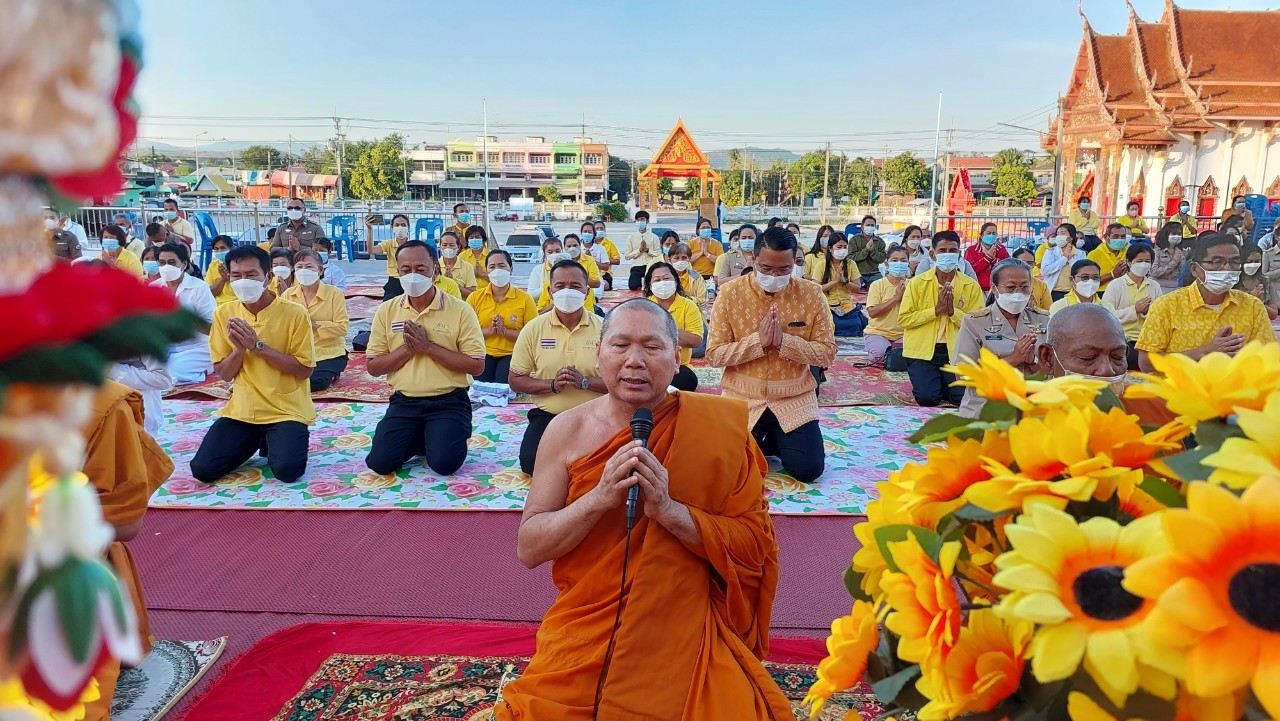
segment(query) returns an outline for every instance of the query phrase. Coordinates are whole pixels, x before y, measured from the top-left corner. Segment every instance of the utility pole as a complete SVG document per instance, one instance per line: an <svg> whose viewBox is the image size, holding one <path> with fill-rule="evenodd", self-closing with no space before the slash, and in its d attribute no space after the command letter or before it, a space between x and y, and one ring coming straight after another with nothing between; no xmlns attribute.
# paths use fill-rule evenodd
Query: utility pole
<svg viewBox="0 0 1280 721"><path fill-rule="evenodd" d="M344 137L341 127L341 118L334 117L335 132L337 148L336 156L337 160L337 196L340 202L344 196L343 177L343 165Z"/></svg>
<svg viewBox="0 0 1280 721"><path fill-rule="evenodd" d="M288 188L288 196L292 198L294 194L293 187L293 176L291 159L293 155L292 150L292 135L288 134L288 153L289 157L286 161L287 168Z"/></svg>
<svg viewBox="0 0 1280 721"><path fill-rule="evenodd" d="M579 138L579 153L578 157L579 169L579 203L585 206L585 166L584 145L586 137L585 134L585 113L583 113L582 119L581 134Z"/></svg>
<svg viewBox="0 0 1280 721"><path fill-rule="evenodd" d="M829 181L830 159L830 143L828 142L825 149L825 153L823 183L823 203L820 215L820 224L825 225L827 222L827 215L829 203Z"/></svg>
<svg viewBox="0 0 1280 721"><path fill-rule="evenodd" d="M487 98L482 103L483 129L482 151L484 155L483 171L484 173L484 197L482 205L483 219L482 224L487 230L489 221L488 202L489 204L489 194L490 174L488 161L489 157L487 150L488 131L487 118Z"/></svg>
<svg viewBox="0 0 1280 721"><path fill-rule="evenodd" d="M935 200L935 196L938 192L937 181L938 173L940 138L940 125L943 93L939 91L937 118L935 132L935 142L930 189L930 232L936 232L936 225L937 211L939 203Z"/></svg>
<svg viewBox="0 0 1280 721"><path fill-rule="evenodd" d="M1057 132L1054 174L1051 208L1048 220L1053 223L1053 217L1061 212L1059 208L1059 203L1062 196L1061 188L1063 168L1062 164L1064 136L1064 98L1059 94L1057 105L1058 110L1057 121Z"/></svg>

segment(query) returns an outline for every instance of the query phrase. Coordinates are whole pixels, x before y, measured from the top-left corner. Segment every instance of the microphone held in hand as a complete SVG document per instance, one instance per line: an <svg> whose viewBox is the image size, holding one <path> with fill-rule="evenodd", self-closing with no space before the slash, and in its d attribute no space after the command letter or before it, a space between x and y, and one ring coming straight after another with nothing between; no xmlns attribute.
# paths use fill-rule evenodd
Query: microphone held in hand
<svg viewBox="0 0 1280 721"><path fill-rule="evenodd" d="M630 424L633 440L639 440L647 448L648 440L654 425L653 415L650 409L641 407L634 411ZM628 488L626 507L626 527L629 532L634 524L639 491L639 483Z"/></svg>

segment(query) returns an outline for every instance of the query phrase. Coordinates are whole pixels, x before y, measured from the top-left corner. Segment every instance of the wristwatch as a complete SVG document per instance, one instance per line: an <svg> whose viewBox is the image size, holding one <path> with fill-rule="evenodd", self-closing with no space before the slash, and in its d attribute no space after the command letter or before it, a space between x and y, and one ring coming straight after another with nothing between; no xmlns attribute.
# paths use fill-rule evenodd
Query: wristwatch
<svg viewBox="0 0 1280 721"><path fill-rule="evenodd" d="M585 391L589 389L589 381L588 377L584 376L581 378L580 385L581 389Z"/></svg>
<svg viewBox="0 0 1280 721"><path fill-rule="evenodd" d="M259 352L263 351L265 347L264 341L258 340L255 345L255 350Z"/></svg>

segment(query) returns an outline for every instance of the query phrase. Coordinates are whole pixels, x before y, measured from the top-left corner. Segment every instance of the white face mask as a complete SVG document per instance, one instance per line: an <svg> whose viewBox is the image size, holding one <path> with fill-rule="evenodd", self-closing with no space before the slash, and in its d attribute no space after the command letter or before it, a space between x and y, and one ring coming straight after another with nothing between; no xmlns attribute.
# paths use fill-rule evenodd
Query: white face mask
<svg viewBox="0 0 1280 721"><path fill-rule="evenodd" d="M1254 275L1259 271L1261 267L1261 263L1259 262L1257 263L1247 263L1243 265L1243 272L1247 275Z"/></svg>
<svg viewBox="0 0 1280 721"><path fill-rule="evenodd" d="M1078 248L1083 248L1085 245L1085 240L1082 238L1076 240L1075 245Z"/></svg>
<svg viewBox="0 0 1280 721"><path fill-rule="evenodd" d="M500 287L505 287L510 284L511 276L511 272L504 269L495 269L489 271L489 280L491 284Z"/></svg>
<svg viewBox="0 0 1280 721"><path fill-rule="evenodd" d="M412 273L400 276L400 282L402 287L406 294L412 298L418 297L430 291L434 283L434 279L424 275L416 273Z"/></svg>
<svg viewBox="0 0 1280 721"><path fill-rule="evenodd" d="M1183 240L1183 235L1168 235L1168 241L1171 245L1175 246L1180 244Z"/></svg>
<svg viewBox="0 0 1280 721"><path fill-rule="evenodd" d="M312 269L303 268L298 270L296 274L298 283L304 286L310 286L318 282L320 278L320 273Z"/></svg>
<svg viewBox="0 0 1280 721"><path fill-rule="evenodd" d="M912 249L918 249L921 245L921 239L908 239L907 242L908 247Z"/></svg>
<svg viewBox="0 0 1280 721"><path fill-rule="evenodd" d="M679 261L673 261L672 265L677 272L683 273L689 270L690 265L690 261L683 260Z"/></svg>
<svg viewBox="0 0 1280 721"><path fill-rule="evenodd" d="M777 293L784 289L792 279L793 275L789 274L781 276L776 276L766 275L757 272L752 274L760 288L767 293Z"/></svg>
<svg viewBox="0 0 1280 721"><path fill-rule="evenodd" d="M1227 291L1234 287L1240 280L1240 271L1210 271L1206 270L1203 283L1206 289L1213 293L1222 293Z"/></svg>
<svg viewBox="0 0 1280 721"><path fill-rule="evenodd" d="M676 292L676 283L672 280L665 280L663 281L656 281L651 284L651 290L653 295L660 299L664 300L673 296Z"/></svg>
<svg viewBox="0 0 1280 721"><path fill-rule="evenodd" d="M832 250L832 257L836 260L842 260L846 259L849 253L848 248L840 248Z"/></svg>
<svg viewBox="0 0 1280 721"><path fill-rule="evenodd" d="M262 281L254 279L241 279L232 281L230 285L233 292L237 299L244 303L253 303L259 300L265 291L265 286Z"/></svg>
<svg viewBox="0 0 1280 721"><path fill-rule="evenodd" d="M1006 294L1001 294L996 297L996 301L1000 308L1008 313L1015 314L1020 314L1026 307L1030 300L1030 296L1023 293L1010 293Z"/></svg>
<svg viewBox="0 0 1280 721"><path fill-rule="evenodd" d="M569 260L570 256L566 253L562 252L547 254L546 261L549 266L553 266L557 263L564 260Z"/></svg>
<svg viewBox="0 0 1280 721"><path fill-rule="evenodd" d="M457 257L458 253L458 249L451 247L441 248L441 254L443 258L448 259L453 259Z"/></svg>
<svg viewBox="0 0 1280 721"><path fill-rule="evenodd" d="M1150 262L1136 262L1130 265L1130 271L1134 276L1145 278L1148 274L1152 265Z"/></svg>
<svg viewBox="0 0 1280 721"><path fill-rule="evenodd" d="M552 294L552 301L555 308L560 311L566 313L573 313L582 309L585 303L586 294L580 291L570 288L564 288Z"/></svg>
<svg viewBox="0 0 1280 721"><path fill-rule="evenodd" d="M1124 392L1127 381L1127 374L1121 374L1113 376L1101 376L1079 373L1066 369L1056 354L1056 349L1051 349L1055 359L1062 368L1064 375L1105 382L1116 395L1122 397Z"/></svg>
<svg viewBox="0 0 1280 721"><path fill-rule="evenodd" d="M44 221L44 226L46 230L52 231L58 229L59 225L59 220L46 218Z"/></svg>
<svg viewBox="0 0 1280 721"><path fill-rule="evenodd" d="M732 240L729 245L731 251L735 251L739 250L740 244L738 240Z"/></svg>
<svg viewBox="0 0 1280 721"><path fill-rule="evenodd" d="M793 268L792 273L793 277L798 279L803 278L804 274L804 268L801 263L797 263Z"/></svg>
<svg viewBox="0 0 1280 721"><path fill-rule="evenodd" d="M292 269L287 266L272 266L272 272L274 276L282 280L288 280L292 275Z"/></svg>
<svg viewBox="0 0 1280 721"><path fill-rule="evenodd" d="M1075 287L1076 291L1079 296L1089 298L1093 297L1096 293L1100 285L1100 281L1096 280L1087 280L1076 282Z"/></svg>
<svg viewBox="0 0 1280 721"><path fill-rule="evenodd" d="M178 280L185 273L181 267L170 265L161 265L158 270L159 275L165 282L172 282Z"/></svg>
<svg viewBox="0 0 1280 721"><path fill-rule="evenodd" d="M304 211L295 209L293 210L287 210L287 217L292 221L296 221L301 219L304 215Z"/></svg>
<svg viewBox="0 0 1280 721"><path fill-rule="evenodd" d="M578 259L582 254L582 248L579 246L574 246L572 247L568 247L566 251L569 257L574 260Z"/></svg>
<svg viewBox="0 0 1280 721"><path fill-rule="evenodd" d="M408 238L409 234L409 228L406 226L393 226L392 230L394 237L401 239Z"/></svg>
<svg viewBox="0 0 1280 721"><path fill-rule="evenodd" d="M1066 246L1070 241L1069 235L1063 234L1059 234L1054 237L1053 241L1054 245L1060 248Z"/></svg>

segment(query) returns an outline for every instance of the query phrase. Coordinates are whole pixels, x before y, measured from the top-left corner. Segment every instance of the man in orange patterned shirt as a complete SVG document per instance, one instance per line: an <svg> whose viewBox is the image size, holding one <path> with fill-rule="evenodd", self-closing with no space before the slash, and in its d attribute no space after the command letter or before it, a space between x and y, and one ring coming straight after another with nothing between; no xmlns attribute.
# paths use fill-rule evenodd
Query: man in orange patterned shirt
<svg viewBox="0 0 1280 721"><path fill-rule="evenodd" d="M821 475L825 466L825 449L818 421L817 383L809 366L828 367L833 363L836 352L831 313L819 286L794 279L796 237L783 227L768 228L756 245L754 271L722 284L712 311L706 356L712 365L724 368L723 395L748 401L751 432L765 454L778 456L784 469L802 483L810 483Z"/></svg>

